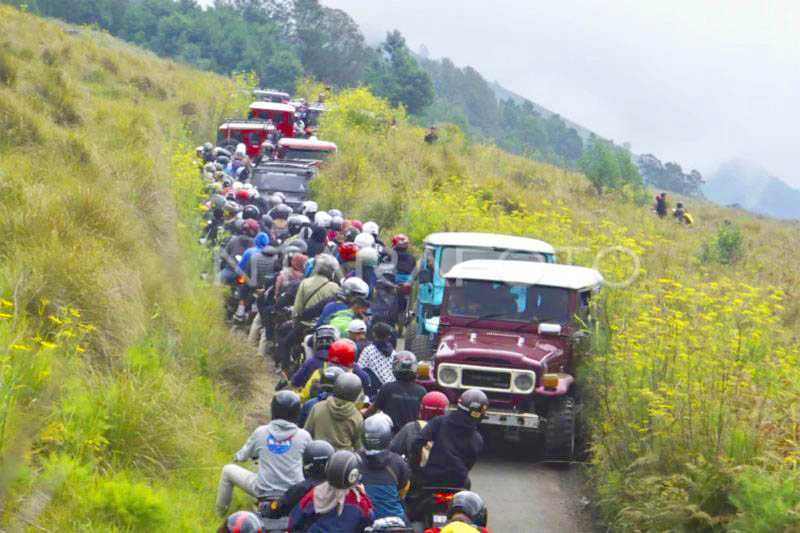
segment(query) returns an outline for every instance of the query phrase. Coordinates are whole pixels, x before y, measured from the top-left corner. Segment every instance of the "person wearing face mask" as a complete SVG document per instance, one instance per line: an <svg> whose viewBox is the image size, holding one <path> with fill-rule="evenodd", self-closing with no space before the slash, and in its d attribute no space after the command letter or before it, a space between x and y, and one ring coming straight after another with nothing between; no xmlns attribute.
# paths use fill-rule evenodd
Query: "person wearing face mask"
<svg viewBox="0 0 800 533"><path fill-rule="evenodd" d="M386 383L395 382L395 377L393 371L393 364L395 352L394 347L391 342L392 330L390 326L385 323L379 322L372 327L372 342L367 345L361 352L358 360L358 364L370 377L371 381L376 385L376 390Z"/></svg>

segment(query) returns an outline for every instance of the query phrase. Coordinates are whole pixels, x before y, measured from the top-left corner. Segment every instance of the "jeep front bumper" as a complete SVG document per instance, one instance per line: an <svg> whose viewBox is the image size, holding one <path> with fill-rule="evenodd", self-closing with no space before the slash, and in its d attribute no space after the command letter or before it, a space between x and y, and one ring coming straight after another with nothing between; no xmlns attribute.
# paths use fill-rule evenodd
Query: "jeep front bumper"
<svg viewBox="0 0 800 533"><path fill-rule="evenodd" d="M485 414L480 424L495 427L508 427L524 429L539 429L541 424L541 419L537 414L498 410L493 410L489 409ZM456 408L450 406L449 410L455 410Z"/></svg>

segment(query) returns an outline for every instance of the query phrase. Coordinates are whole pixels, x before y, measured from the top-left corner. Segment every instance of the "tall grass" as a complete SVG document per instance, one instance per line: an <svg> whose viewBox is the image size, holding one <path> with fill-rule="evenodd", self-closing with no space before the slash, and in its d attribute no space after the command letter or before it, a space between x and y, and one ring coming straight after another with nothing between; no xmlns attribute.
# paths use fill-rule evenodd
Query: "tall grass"
<svg viewBox="0 0 800 533"><path fill-rule="evenodd" d="M90 29L71 30L0 5L0 129L0 377L0 529L42 528L64 530L192 530L211 523L217 470L244 437L242 405L253 389L253 358L224 328L219 295L199 277L207 259L195 243L195 211L199 182L188 141L211 138L218 120L246 108L236 82L164 61Z"/></svg>
<svg viewBox="0 0 800 533"><path fill-rule="evenodd" d="M602 513L612 530L706 530L769 531L800 528L795 491L800 450L800 348L797 343L798 311L798 227L684 199L697 221L691 229L656 217L638 190L624 190L597 196L584 176L507 154L490 147L470 144L454 127L445 127L437 144L424 144L423 131L362 89L338 94L322 123L322 135L338 143L341 152L314 186L322 205L340 207L391 226L385 231L406 231L417 244L431 231L476 230L543 238L557 246L560 260L598 268L613 285L602 294L600 333L578 373L593 439L590 474Z"/></svg>

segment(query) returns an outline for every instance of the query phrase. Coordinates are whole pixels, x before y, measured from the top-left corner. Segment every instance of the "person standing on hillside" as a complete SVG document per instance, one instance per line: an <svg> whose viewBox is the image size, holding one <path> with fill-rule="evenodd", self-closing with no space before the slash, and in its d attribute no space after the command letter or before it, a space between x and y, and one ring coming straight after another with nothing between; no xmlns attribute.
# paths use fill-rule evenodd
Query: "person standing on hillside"
<svg viewBox="0 0 800 533"><path fill-rule="evenodd" d="M655 210L657 215L661 218L666 218L668 209L666 198L667 196L665 192L660 193L662 194L656 196L656 201Z"/></svg>

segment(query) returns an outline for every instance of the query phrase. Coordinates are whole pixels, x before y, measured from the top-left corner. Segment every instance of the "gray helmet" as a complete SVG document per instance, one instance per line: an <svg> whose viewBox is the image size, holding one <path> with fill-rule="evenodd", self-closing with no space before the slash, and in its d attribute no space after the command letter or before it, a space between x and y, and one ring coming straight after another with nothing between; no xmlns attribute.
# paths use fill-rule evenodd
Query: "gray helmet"
<svg viewBox="0 0 800 533"><path fill-rule="evenodd" d="M392 423L390 418L383 414L376 414L366 419L363 424L364 446L368 454L380 452L388 448L392 438Z"/></svg>
<svg viewBox="0 0 800 533"><path fill-rule="evenodd" d="M314 350L317 351L324 349L326 350L333 342L339 339L339 334L338 329L330 325L322 325L316 329L313 339Z"/></svg>
<svg viewBox="0 0 800 533"><path fill-rule="evenodd" d="M347 489L351 488L357 484L361 477L360 469L361 463L360 459L355 453L345 450L339 450L332 455L328 461L326 468L326 481L333 487L339 489Z"/></svg>
<svg viewBox="0 0 800 533"><path fill-rule="evenodd" d="M210 152L214 148L212 143L210 142L205 142L202 146L203 150L207 152Z"/></svg>
<svg viewBox="0 0 800 533"><path fill-rule="evenodd" d="M333 393L334 397L347 401L354 402L358 399L362 392L362 384L360 378L356 375L350 372L346 372L336 378Z"/></svg>
<svg viewBox="0 0 800 533"><path fill-rule="evenodd" d="M322 370L318 386L320 392L327 392L329 393L333 391L335 384L339 376L347 372L346 370L340 367L331 365Z"/></svg>
<svg viewBox="0 0 800 533"><path fill-rule="evenodd" d="M457 513L467 516L476 526L485 527L488 520L488 513L484 502L480 496L474 492L465 490L455 494L448 509L447 517L450 519Z"/></svg>
<svg viewBox="0 0 800 533"><path fill-rule="evenodd" d="M319 255L315 258L315 262L314 273L332 280L339 266L338 261L332 255L323 253Z"/></svg>
<svg viewBox="0 0 800 533"><path fill-rule="evenodd" d="M331 209L327 211L331 217L343 217L343 212L337 209Z"/></svg>

